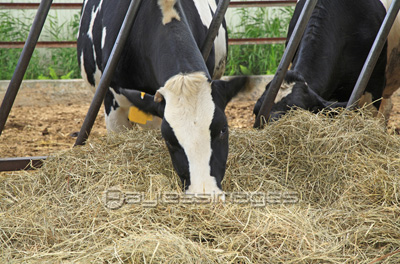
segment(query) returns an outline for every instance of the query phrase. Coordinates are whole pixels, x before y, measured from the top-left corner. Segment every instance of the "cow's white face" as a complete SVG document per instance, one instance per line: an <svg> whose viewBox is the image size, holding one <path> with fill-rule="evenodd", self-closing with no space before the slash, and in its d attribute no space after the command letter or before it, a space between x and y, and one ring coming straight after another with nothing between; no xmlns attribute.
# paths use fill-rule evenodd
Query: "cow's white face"
<svg viewBox="0 0 400 264"><path fill-rule="evenodd" d="M203 73L195 73L186 75L177 75L168 80L165 85L157 91L164 97L166 103L164 114L164 121L162 127L162 133L172 157L174 165L179 163L179 172L184 176L188 193L221 193L220 181L218 185L215 175L211 175L211 171L210 162L212 154L211 141L211 125L216 107L211 94L211 85L207 80Z"/></svg>
<svg viewBox="0 0 400 264"><path fill-rule="evenodd" d="M239 92L245 85L247 77L239 77L228 82L218 81L210 83L203 72L186 74L179 74L172 77L157 92L155 96L147 95L141 96L139 91L120 89L121 94L125 95L135 106L146 112L163 118L161 129L162 135L168 148L174 168L180 177L186 192L192 194L205 194L218 195L213 198L220 198L222 193L221 183L225 173L228 151L228 127L224 110L229 100Z"/></svg>

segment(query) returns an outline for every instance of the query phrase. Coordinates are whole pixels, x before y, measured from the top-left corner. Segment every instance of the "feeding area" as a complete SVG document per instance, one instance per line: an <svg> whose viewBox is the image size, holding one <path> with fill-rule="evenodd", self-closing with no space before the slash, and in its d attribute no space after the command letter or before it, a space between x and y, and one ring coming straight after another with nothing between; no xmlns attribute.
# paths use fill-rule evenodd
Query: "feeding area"
<svg viewBox="0 0 400 264"><path fill-rule="evenodd" d="M387 92L366 90L366 105L351 111L339 107L344 106L342 97L322 98L319 92L344 95L348 85L337 84L337 91L314 91L313 87L331 87L314 85L301 70L312 72L315 76L328 76L328 79L356 79L334 70L349 68L349 74L361 67L364 47L366 55L380 22L364 30L363 25L377 20L372 14L383 20L385 7L342 1L347 7L329 1L321 2L317 10L330 10L333 21L317 16L319 27L310 26L316 38L304 38L296 53L309 52L294 59L281 89L286 91L270 102L276 108L273 113L287 111L283 117L267 124L264 129L251 129L255 103L268 84L263 76L257 81L243 78L209 82L223 74L227 76L273 74L284 49L283 45L235 47L227 53L229 63L226 68L225 54L228 43L223 34L217 34L222 41L203 40L202 24L211 29L213 16L222 19L214 1L144 1L135 21L131 17L141 1L87 2L82 8L82 17L75 16L72 24L78 34L77 49L56 57L56 65L46 66L49 76L40 68L34 79L72 79L82 68L82 75L96 90L95 102L105 101L95 125L99 128L83 146L71 147L76 136L80 142L82 133L78 133L92 97L78 87L79 79L69 88L65 82L31 83L10 113L10 124L5 128L5 137L0 137L0 148L8 156L50 154L40 169L0 174L0 263L400 263L400 140L398 114L400 93L393 94L397 88L396 64L385 60L390 57L394 62L396 53L382 53L373 79L378 89L390 87ZM239 9L242 19L237 27L254 39L269 32L282 36L293 14L293 8L281 8L276 19L269 13L252 13ZM163 118L163 138L160 129L148 130L134 125L133 129L124 111L132 107ZM105 77L98 85L101 73L108 77L108 67L100 70L99 66L119 58L98 56L125 47L110 88ZM119 32L118 20L128 15L133 24L120 30L128 34L130 42L114 46L112 34ZM0 25L0 32L23 32L14 25L24 21L1 11L0 16L10 21L7 27ZM369 110L375 100L382 100L383 110L391 112L391 119L374 118L377 113ZM209 65L207 47L197 52L200 43L215 45ZM356 43L354 50L329 48L343 46L330 40L334 39L347 41L343 47ZM342 36L344 25L366 34ZM75 65L65 73L54 66L66 66L65 59ZM227 103L244 86L251 86L228 105ZM123 89L126 83L135 88L145 86L140 92ZM216 27L238 38L243 33ZM63 28L53 21L50 33ZM322 58L317 61L298 62L302 58ZM185 193L181 179L190 180ZM229 125L229 155L225 168ZM0 57L9 57L16 52L2 52ZM359 18L345 12L357 9ZM136 34L136 32L163 32L163 34ZM332 72L324 72L325 65L332 65ZM211 11L205 25L205 10ZM112 17L104 13L114 8ZM290 1L298 6L305 1ZM298 105L315 113L291 106ZM310 44L306 39L321 40ZM125 69L141 69L141 73ZM109 91L99 98L100 91ZM318 102L313 107L305 103ZM221 175L226 174L220 186Z"/></svg>
<svg viewBox="0 0 400 264"><path fill-rule="evenodd" d="M342 263L346 262L367 263L399 263L400 257L400 210L399 206L400 138L388 133L380 121L369 116L367 112L322 112L316 115L298 109L260 130L230 129L230 150L225 178L222 185L226 195L224 202L214 202L206 197L188 197L182 193L180 180L173 169L167 149L158 130L150 131L138 129L91 140L86 145L53 154L40 169L33 172L19 172L0 179L0 230L1 262L46 262L161 263Z"/></svg>

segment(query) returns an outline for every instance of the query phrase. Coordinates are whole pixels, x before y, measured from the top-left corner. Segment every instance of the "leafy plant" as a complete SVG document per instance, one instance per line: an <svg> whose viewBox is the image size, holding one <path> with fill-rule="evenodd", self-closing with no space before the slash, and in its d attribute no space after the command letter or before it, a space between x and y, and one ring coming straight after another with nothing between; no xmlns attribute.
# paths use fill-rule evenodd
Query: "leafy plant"
<svg viewBox="0 0 400 264"><path fill-rule="evenodd" d="M48 70L49 71L48 75L44 75L42 74L38 76L38 79L41 80L46 80L53 79L51 80L64 79L71 79L72 74L73 76L74 71L70 71L70 72L64 75L60 76L58 76L55 70L51 67L49 67Z"/></svg>
<svg viewBox="0 0 400 264"><path fill-rule="evenodd" d="M17 17L12 16L9 12L3 11L0 14L0 35L2 41L24 41L27 37L29 32L30 26L23 20ZM19 59L22 49L21 48L17 49L0 49L0 79L2 80L7 79L5 80L11 79L15 68ZM37 51L35 51L32 56L31 61L31 65L36 65L33 67L40 67L39 60L39 55ZM25 78L32 78L36 74L32 74L32 66L30 66L27 71ZM23 9L22 11L23 17L28 20L33 20L33 17L29 17Z"/></svg>
<svg viewBox="0 0 400 264"><path fill-rule="evenodd" d="M285 37L287 34L287 28L293 13L293 7L284 7L280 8L254 8L250 10L249 8L238 8L234 14L240 16L239 32L228 31L231 38L250 38L273 37ZM228 57L228 61L225 75L238 75L243 74L247 75L274 74L278 66L284 51L284 44L271 44L269 45L251 45L229 46Z"/></svg>
<svg viewBox="0 0 400 264"><path fill-rule="evenodd" d="M49 79L72 78L80 78L80 73L76 57L76 48L37 48L34 52L26 72L24 79ZM20 10L23 14L17 17L12 15L6 11L0 11L0 34L2 41L25 41L29 33L33 16L29 16L24 10ZM76 35L79 27L79 16L77 13L70 22L60 23L56 15L49 15L47 19L48 26L42 33L42 37L53 41L70 40L76 39ZM20 56L22 49L0 49L0 80L9 80L12 76Z"/></svg>

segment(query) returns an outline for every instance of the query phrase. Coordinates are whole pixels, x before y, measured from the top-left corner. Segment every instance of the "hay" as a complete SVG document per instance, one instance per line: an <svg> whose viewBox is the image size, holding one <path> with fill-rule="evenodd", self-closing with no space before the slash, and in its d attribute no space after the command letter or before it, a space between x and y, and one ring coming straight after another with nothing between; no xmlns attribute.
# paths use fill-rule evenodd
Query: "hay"
<svg viewBox="0 0 400 264"><path fill-rule="evenodd" d="M0 262L53 262L204 263L368 263L375 260L381 263L400 263L400 212L399 203L400 137L387 134L378 121L359 113L337 113L333 118L324 113L314 115L304 111L293 111L282 119L266 127L263 131L247 130L231 130L229 158L223 188L229 194L225 204L191 204L182 202L172 204L160 198L162 194L181 193L180 181L173 170L168 153L158 131L131 131L92 141L85 146L54 155L43 168L33 173L22 172L0 179ZM106 207L111 196L107 189L125 193L125 204L118 209L112 210ZM137 194L144 194L139 203ZM155 205L157 196L160 201Z"/></svg>

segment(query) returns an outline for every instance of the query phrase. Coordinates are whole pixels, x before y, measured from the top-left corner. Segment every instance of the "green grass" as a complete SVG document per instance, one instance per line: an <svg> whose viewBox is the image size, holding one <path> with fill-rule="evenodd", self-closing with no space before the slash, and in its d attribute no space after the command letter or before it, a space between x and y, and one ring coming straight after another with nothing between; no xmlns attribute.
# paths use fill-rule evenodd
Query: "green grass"
<svg viewBox="0 0 400 264"><path fill-rule="evenodd" d="M235 10L235 15L240 17L239 31L229 31L230 37L235 38L283 37L286 36L289 22L293 12L293 7L276 8L239 8ZM252 74L256 75L267 74L274 74L281 58L283 54L284 48L284 44L275 44L271 45L253 45L229 46L227 69L224 75L229 75ZM26 73L23 79L59 79L80 78L80 70L78 66L75 48L47 48L45 49L36 49L33 54L32 58ZM31 25L25 21L33 21L33 14L30 18L25 11L21 10L21 15L24 19L12 16L6 11L0 11L0 35L2 41L25 41L28 35ZM48 25L42 33L44 38L55 41L68 40L75 40L78 31L79 23L79 14L73 16L70 22L59 24L56 16L49 16L46 22ZM12 76L22 50L23 49L0 49L0 80L9 80Z"/></svg>

